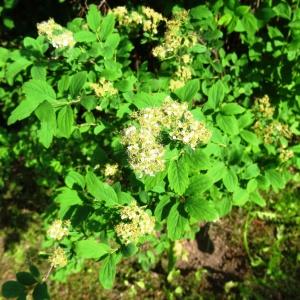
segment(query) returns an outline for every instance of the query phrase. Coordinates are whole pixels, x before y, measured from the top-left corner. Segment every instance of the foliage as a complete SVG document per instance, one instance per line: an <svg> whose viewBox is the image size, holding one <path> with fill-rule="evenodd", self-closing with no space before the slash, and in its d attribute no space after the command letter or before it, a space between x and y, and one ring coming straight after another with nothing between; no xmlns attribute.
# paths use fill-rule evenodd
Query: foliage
<svg viewBox="0 0 300 300"><path fill-rule="evenodd" d="M297 1L264 1L256 7L241 4L237 1L223 1L219 0L193 7L189 10L174 5L171 16L164 16L147 7L116 7L102 14L96 5L90 6L85 18L75 18L64 27L51 20L38 24L38 37L25 37L21 46L13 49L0 48L0 72L3 119L10 126L1 128L1 164L3 171L24 152L25 164L38 170L40 184L50 188L54 201L52 210L45 213L46 227L58 233L45 241L51 269L56 269L53 278L60 280L75 271L80 271L85 259L99 260L99 280L104 288L112 288L118 263L130 256L138 256L146 269L155 263L156 257L171 249L175 240L194 237L199 228L199 222L215 221L230 213L232 207L266 206L264 194L271 191L279 192L290 182L299 180L297 173L300 167L299 128L300 105L298 77L300 12ZM22 282L9 282L4 287L4 297L15 284L22 295ZM148 258L141 250L143 243L149 250ZM8 151L10 143L15 143L12 152ZM7 174L3 173L2 182L3 187ZM66 222L52 223L56 219ZM63 175L65 185L60 181Z"/></svg>

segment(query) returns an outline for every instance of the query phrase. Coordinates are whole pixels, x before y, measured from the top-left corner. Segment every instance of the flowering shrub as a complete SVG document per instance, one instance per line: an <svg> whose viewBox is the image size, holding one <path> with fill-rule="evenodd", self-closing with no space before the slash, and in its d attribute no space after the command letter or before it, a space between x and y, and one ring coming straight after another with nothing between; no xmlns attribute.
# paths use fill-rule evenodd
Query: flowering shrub
<svg viewBox="0 0 300 300"><path fill-rule="evenodd" d="M259 10L255 16L249 6L216 1L215 4L200 5L187 10L174 6L172 16L165 16L148 7L129 8L116 6L103 15L94 4L90 6L85 18L76 18L63 27L52 19L37 24L37 38L25 37L21 50L0 48L0 79L3 86L0 90L5 104L4 113L9 125L23 129L33 148L40 144L48 150L33 154L34 159L45 162L48 154L53 159L44 164L42 169L53 168L57 174L64 176L65 187L57 180L48 181L46 172L44 185L52 188L55 209L44 218L48 227L45 248L48 255L49 273L55 279L60 280L83 267L84 260L91 259L99 261L99 279L104 288L112 288L118 263L135 254L145 268L150 268L164 251L173 249L175 241L185 238L194 238L201 222L215 221L230 213L233 206L265 205L264 193L272 189L277 192L290 181L299 179L297 172L300 166L299 129L300 98L296 93L298 86L291 78L285 78L286 66L291 77L298 73L299 41L296 36L299 13L283 2L273 7L261 8L273 11L268 17ZM286 20L289 34L287 40L279 29L267 23L273 18ZM241 48L235 51L226 44L232 33L239 34ZM39 290L44 285L35 275L30 275ZM267 63L265 56L278 68L272 71L263 64ZM146 59L139 57L142 46L149 49ZM147 252L140 248L141 244L147 246ZM9 100L13 93L15 101Z"/></svg>

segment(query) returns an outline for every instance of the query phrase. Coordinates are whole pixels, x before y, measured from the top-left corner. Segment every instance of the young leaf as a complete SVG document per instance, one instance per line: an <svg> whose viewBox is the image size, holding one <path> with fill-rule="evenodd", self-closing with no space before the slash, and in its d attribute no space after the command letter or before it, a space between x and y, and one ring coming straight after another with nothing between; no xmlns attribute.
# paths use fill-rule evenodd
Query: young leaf
<svg viewBox="0 0 300 300"><path fill-rule="evenodd" d="M200 198L196 196L192 196L194 197L189 197L185 203L185 207L189 214L198 221L212 221L217 220L219 216L217 211L213 203L213 202Z"/></svg>
<svg viewBox="0 0 300 300"><path fill-rule="evenodd" d="M185 191L188 186L189 182L188 173L189 171L187 163L182 159L178 159L180 160L171 160L169 165L168 172L168 178L170 186L174 191L180 195L182 195Z"/></svg>
<svg viewBox="0 0 300 300"><path fill-rule="evenodd" d="M111 254L104 259L100 268L99 275L99 280L102 285L105 289L111 289L113 286L114 281L116 273L116 256L113 254Z"/></svg>
<svg viewBox="0 0 300 300"><path fill-rule="evenodd" d="M236 188L234 192L232 197L233 203L233 205L242 206L248 201L249 197L248 191L239 187L237 188Z"/></svg>
<svg viewBox="0 0 300 300"><path fill-rule="evenodd" d="M57 127L59 131L60 136L67 138L68 138L71 136L73 129L74 117L72 108L69 106L65 106L59 111L57 119Z"/></svg>
<svg viewBox="0 0 300 300"><path fill-rule="evenodd" d="M97 39L96 35L90 31L84 30L83 30L76 32L74 35L74 37L77 42L83 42L88 43L96 41Z"/></svg>
<svg viewBox="0 0 300 300"><path fill-rule="evenodd" d="M92 258L94 259L98 259L104 255L108 254L111 250L109 246L107 244L101 243L97 241L94 239L90 238L90 239L78 241L76 245L76 252L79 257L88 259Z"/></svg>

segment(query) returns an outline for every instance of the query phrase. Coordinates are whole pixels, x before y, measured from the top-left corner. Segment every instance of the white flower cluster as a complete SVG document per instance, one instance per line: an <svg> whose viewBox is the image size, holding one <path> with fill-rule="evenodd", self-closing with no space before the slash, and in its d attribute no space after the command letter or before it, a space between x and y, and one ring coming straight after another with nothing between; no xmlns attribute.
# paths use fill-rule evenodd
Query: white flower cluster
<svg viewBox="0 0 300 300"><path fill-rule="evenodd" d="M115 16L118 22L121 26L128 26L126 27L132 26L134 27L138 25L142 25L143 30L150 33L155 34L159 33L158 32L158 26L160 22L165 20L165 18L159 13L148 7L142 6L142 11L141 13L135 12L137 11L129 12L125 6L119 6L117 7L112 9L111 11Z"/></svg>
<svg viewBox="0 0 300 300"><path fill-rule="evenodd" d="M37 24L38 34L46 36L50 43L56 48L73 47L75 44L73 33L55 22L52 18L47 21L45 21Z"/></svg>
<svg viewBox="0 0 300 300"><path fill-rule="evenodd" d="M106 164L105 166L104 173L105 177L111 177L115 176L118 172L119 167L118 164Z"/></svg>
<svg viewBox="0 0 300 300"><path fill-rule="evenodd" d="M64 250L60 247L59 247L55 249L52 254L49 258L49 261L54 268L58 268L59 267L61 268L67 265L68 261L67 257Z"/></svg>
<svg viewBox="0 0 300 300"><path fill-rule="evenodd" d="M99 83L91 83L90 86L94 91L97 96L99 97L112 96L118 93L118 90L115 88L114 87L112 83L108 81L104 78L100 78Z"/></svg>
<svg viewBox="0 0 300 300"><path fill-rule="evenodd" d="M61 240L61 239L69 234L70 221L68 220L63 222L62 220L55 220L48 229L47 231L47 235L51 238L55 240Z"/></svg>
<svg viewBox="0 0 300 300"><path fill-rule="evenodd" d="M120 212L121 214L121 220L123 221L115 226L115 231L124 244L127 244L132 242L135 243L137 242L139 238L147 234L152 234L154 231L155 221L154 217L147 214L143 209L139 207L135 201L132 201L129 206L123 207Z"/></svg>
<svg viewBox="0 0 300 300"><path fill-rule="evenodd" d="M127 148L131 166L138 173L152 176L156 173L164 170L165 165L164 156L164 148L159 142L159 136L162 131L167 131L172 140L178 140L194 149L200 143L207 143L211 137L211 133L202 122L195 120L192 114L188 109L187 102L179 103L167 97L161 107L155 108L145 108L132 116L138 121L139 127L131 126L124 130L123 143Z"/></svg>

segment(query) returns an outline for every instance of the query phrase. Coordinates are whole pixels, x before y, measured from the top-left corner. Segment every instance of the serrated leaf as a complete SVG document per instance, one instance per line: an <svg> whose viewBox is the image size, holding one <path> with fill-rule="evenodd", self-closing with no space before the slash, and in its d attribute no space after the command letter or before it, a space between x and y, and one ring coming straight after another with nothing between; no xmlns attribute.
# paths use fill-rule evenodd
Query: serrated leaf
<svg viewBox="0 0 300 300"><path fill-rule="evenodd" d="M12 112L8 120L8 126L18 121L26 118L30 116L33 111L45 100L51 101L55 100L56 96L54 91L50 85L46 82L41 80L31 80L23 85L23 89L26 95L26 99L21 102Z"/></svg>
<svg viewBox="0 0 300 300"><path fill-rule="evenodd" d="M75 97L79 95L79 93L83 87L86 81L87 77L87 73L84 71L77 73L71 77L70 84L70 92L72 97Z"/></svg>
<svg viewBox="0 0 300 300"><path fill-rule="evenodd" d="M77 192L77 191L67 188L63 188L60 193L56 196L55 201L59 203L60 207L60 214L63 215L69 207L76 205L81 205L82 203L82 201Z"/></svg>
<svg viewBox="0 0 300 300"><path fill-rule="evenodd" d="M83 189L85 186L85 180L83 176L79 173L73 170L71 170L67 175L65 179L65 182L68 187L71 188L76 184L80 186Z"/></svg>
<svg viewBox="0 0 300 300"><path fill-rule="evenodd" d="M223 114L230 115L240 114L244 112L245 110L246 109L236 103L228 103L224 105L221 110Z"/></svg>
<svg viewBox="0 0 300 300"><path fill-rule="evenodd" d="M35 111L36 116L37 116L41 123L41 127L38 132L38 134L39 140L42 145L47 148L49 147L52 141L54 135L56 131L56 117L55 112L52 106L48 101L44 101Z"/></svg>
<svg viewBox="0 0 300 300"><path fill-rule="evenodd" d="M223 83L219 80L210 87L208 91L208 100L206 104L205 105L205 109L216 109L223 100L225 95L225 88Z"/></svg>
<svg viewBox="0 0 300 300"><path fill-rule="evenodd" d="M239 132L239 127L238 122L235 116L227 116L220 114L218 114L216 118L216 122L220 129L222 130L229 135L237 135Z"/></svg>
<svg viewBox="0 0 300 300"><path fill-rule="evenodd" d="M264 207L266 206L266 202L264 198L261 196L259 192L255 191L256 192L252 192L249 196L250 201L260 206L260 207Z"/></svg>
<svg viewBox="0 0 300 300"><path fill-rule="evenodd" d="M180 160L171 160L169 165L168 172L168 178L170 187L174 190L177 194L182 195L188 187L189 183L188 173L189 171L187 163L182 159L178 159Z"/></svg>
<svg viewBox="0 0 300 300"><path fill-rule="evenodd" d="M242 206L248 201L249 197L248 191L239 187L237 187L233 193L232 199L233 201L233 205Z"/></svg>
<svg viewBox="0 0 300 300"><path fill-rule="evenodd" d="M113 14L111 13L110 13L104 17L102 22L99 34L100 39L105 40L113 31L115 23L115 18Z"/></svg>
<svg viewBox="0 0 300 300"><path fill-rule="evenodd" d="M90 239L78 241L76 244L76 252L79 257L89 259L89 258L98 259L103 256L107 254L111 251L111 249L107 244L101 243L92 238L90 238Z"/></svg>
<svg viewBox="0 0 300 300"><path fill-rule="evenodd" d="M190 183L187 190L187 194L195 195L197 194L201 194L208 190L213 185L213 181L211 177L209 175L205 174L194 175L190 180Z"/></svg>
<svg viewBox="0 0 300 300"><path fill-rule="evenodd" d="M271 170L267 170L265 173L266 178L269 180L275 192L277 192L285 186L285 184L284 180L279 171L278 171L274 169L269 169Z"/></svg>
<svg viewBox="0 0 300 300"><path fill-rule="evenodd" d="M96 41L97 37L96 37L95 33L89 32L91 31L81 30L83 31L79 31L74 34L74 37L77 42L83 42L88 43Z"/></svg>
<svg viewBox="0 0 300 300"><path fill-rule="evenodd" d="M189 197L185 203L185 207L189 214L198 221L212 221L217 220L219 216L217 211L213 203L213 202L200 198L202 197L192 196L194 197Z"/></svg>
<svg viewBox="0 0 300 300"><path fill-rule="evenodd" d="M87 21L88 25L92 31L96 32L100 27L101 23L101 15L96 5L90 5L87 15Z"/></svg>
<svg viewBox="0 0 300 300"><path fill-rule="evenodd" d="M229 192L233 192L237 187L238 189L238 178L234 171L232 169L228 169L226 173L224 174L223 178L223 182L226 188Z"/></svg>
<svg viewBox="0 0 300 300"><path fill-rule="evenodd" d="M37 101L41 100L39 99L51 101L56 100L56 95L54 90L53 89L46 81L33 79L27 82L23 85L23 89L27 97L27 98L31 98L36 100Z"/></svg>
<svg viewBox="0 0 300 300"><path fill-rule="evenodd" d="M182 238L185 231L185 228L188 222L188 220L182 213L182 207L180 210L179 203L178 203L174 205L173 205L169 213L167 220L167 229L168 237L172 240L176 240Z"/></svg>
<svg viewBox="0 0 300 300"><path fill-rule="evenodd" d="M61 110L60 108L57 118L57 127L59 131L60 136L67 138L68 138L71 136L73 129L74 117L72 108L69 106L64 106Z"/></svg>
<svg viewBox="0 0 300 300"><path fill-rule="evenodd" d="M106 206L113 206L118 204L118 198L116 193L112 187L105 183L101 182L93 172L87 172L86 177L86 183L88 192L93 196L99 201L105 201Z"/></svg>
<svg viewBox="0 0 300 300"><path fill-rule="evenodd" d="M99 280L102 285L105 289L110 289L114 286L113 285L115 279L116 271L116 264L117 264L116 260L116 256L113 254L108 256L104 259L100 268L99 275Z"/></svg>
<svg viewBox="0 0 300 300"><path fill-rule="evenodd" d="M186 102L192 101L195 96L199 90L200 88L199 80L198 79L194 79L187 82L184 87L177 89L174 93L178 96L181 101L188 101Z"/></svg>

